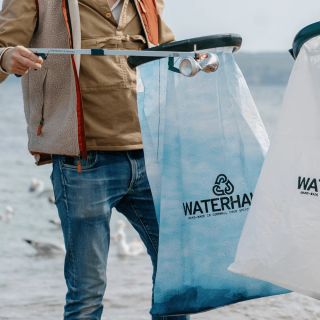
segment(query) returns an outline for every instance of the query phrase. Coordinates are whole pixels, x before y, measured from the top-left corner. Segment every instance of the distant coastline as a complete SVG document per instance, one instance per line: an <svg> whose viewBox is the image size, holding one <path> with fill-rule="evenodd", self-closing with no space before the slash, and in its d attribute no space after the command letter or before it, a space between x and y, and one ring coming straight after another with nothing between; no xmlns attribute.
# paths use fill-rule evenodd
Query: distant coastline
<svg viewBox="0 0 320 320"><path fill-rule="evenodd" d="M294 63L293 59L288 52L270 52L252 53L240 52L235 55L236 60L244 75L246 80L250 86L286 86Z"/></svg>

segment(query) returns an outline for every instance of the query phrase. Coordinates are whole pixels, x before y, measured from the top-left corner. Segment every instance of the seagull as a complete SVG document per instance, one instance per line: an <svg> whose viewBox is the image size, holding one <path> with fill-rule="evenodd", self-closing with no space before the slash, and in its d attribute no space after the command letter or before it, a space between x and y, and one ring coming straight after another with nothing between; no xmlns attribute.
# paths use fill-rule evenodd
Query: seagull
<svg viewBox="0 0 320 320"><path fill-rule="evenodd" d="M35 193L33 192L40 193L44 191L44 183L43 181L36 178L33 178L31 181L30 187L29 188L29 192Z"/></svg>
<svg viewBox="0 0 320 320"><path fill-rule="evenodd" d="M50 219L49 222L50 223L55 226L60 228L61 226L61 221L58 219Z"/></svg>
<svg viewBox="0 0 320 320"><path fill-rule="evenodd" d="M34 248L36 251L38 255L50 255L61 254L65 253L65 249L63 246L51 243L41 242L36 241L28 239L24 239L24 241Z"/></svg>
<svg viewBox="0 0 320 320"><path fill-rule="evenodd" d="M111 238L117 243L117 248L118 252L117 253L119 257L133 256L137 256L143 254L145 254L145 249L142 243L142 242L137 239L136 239L129 243L128 244L125 229L126 225L124 221L121 220L117 221L118 229L116 235Z"/></svg>
<svg viewBox="0 0 320 320"><path fill-rule="evenodd" d="M52 189L45 189L45 186L43 181L36 178L33 178L29 187L29 192L37 194L38 197L41 197L46 196L49 202L54 204L55 202L54 194Z"/></svg>
<svg viewBox="0 0 320 320"><path fill-rule="evenodd" d="M3 222L9 223L12 219L14 215L14 210L11 206L7 205L4 212L1 216L0 214L0 221L5 221Z"/></svg>
<svg viewBox="0 0 320 320"><path fill-rule="evenodd" d="M49 195L48 198L49 203L54 204L55 204L55 199L54 195Z"/></svg>

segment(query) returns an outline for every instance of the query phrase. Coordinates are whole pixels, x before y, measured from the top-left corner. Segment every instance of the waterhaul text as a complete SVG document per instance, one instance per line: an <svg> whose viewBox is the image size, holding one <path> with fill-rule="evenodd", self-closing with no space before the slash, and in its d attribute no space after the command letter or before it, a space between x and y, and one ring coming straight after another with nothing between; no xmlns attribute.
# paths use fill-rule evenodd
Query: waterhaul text
<svg viewBox="0 0 320 320"><path fill-rule="evenodd" d="M248 196L248 194L228 196L219 197L210 199L195 201L187 202L183 203L183 205L185 216L191 219L203 217L214 216L226 214L246 211L250 208L253 196L251 192Z"/></svg>
<svg viewBox="0 0 320 320"><path fill-rule="evenodd" d="M317 197L319 196L319 187L320 179L303 177L299 176L298 179L298 189L302 195L307 195Z"/></svg>

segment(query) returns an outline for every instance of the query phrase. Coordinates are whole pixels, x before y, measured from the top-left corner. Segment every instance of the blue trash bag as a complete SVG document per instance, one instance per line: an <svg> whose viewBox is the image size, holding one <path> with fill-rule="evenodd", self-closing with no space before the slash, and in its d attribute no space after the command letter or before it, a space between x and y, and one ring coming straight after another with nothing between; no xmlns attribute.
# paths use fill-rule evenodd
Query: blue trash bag
<svg viewBox="0 0 320 320"><path fill-rule="evenodd" d="M139 67L141 81L138 86L139 115L143 137L147 172L159 221L160 233L158 262L154 293L154 301L151 313L158 316L196 313L242 301L287 292L283 289L264 282L231 273L227 269L234 259L239 239L251 202L256 183L269 145L268 137L243 76L234 59L231 48L217 48L216 52L220 60L220 67L214 74L201 72L191 79L172 71L173 57L151 62ZM174 63L178 65L180 59L175 59Z"/></svg>

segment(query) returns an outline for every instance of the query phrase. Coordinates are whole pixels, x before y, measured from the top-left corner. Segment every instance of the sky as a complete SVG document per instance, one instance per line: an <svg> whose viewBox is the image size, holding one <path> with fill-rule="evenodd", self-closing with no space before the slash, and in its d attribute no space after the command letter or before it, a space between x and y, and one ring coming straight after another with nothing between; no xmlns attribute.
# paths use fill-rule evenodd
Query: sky
<svg viewBox="0 0 320 320"><path fill-rule="evenodd" d="M168 23L175 32L178 39L189 38L195 36L199 36L223 33L239 33L243 38L243 45L242 50L251 51L281 51L288 50L292 44L293 38L300 29L312 23L320 20L320 4L319 0L269 0L267 1L255 0L167 0L166 5L165 16Z"/></svg>
<svg viewBox="0 0 320 320"><path fill-rule="evenodd" d="M269 1L254 0L166 0L165 18L170 26L175 32L177 39L183 39L192 37L223 33L239 33L243 38L243 45L242 50L249 51L284 51L289 49L295 35L300 29L309 24L320 20L320 4L319 0L267 0Z"/></svg>

